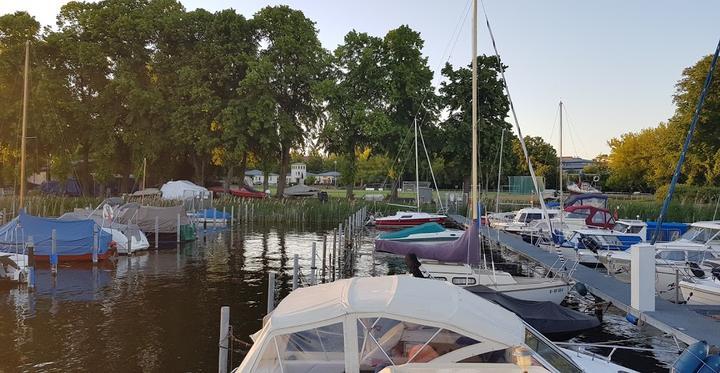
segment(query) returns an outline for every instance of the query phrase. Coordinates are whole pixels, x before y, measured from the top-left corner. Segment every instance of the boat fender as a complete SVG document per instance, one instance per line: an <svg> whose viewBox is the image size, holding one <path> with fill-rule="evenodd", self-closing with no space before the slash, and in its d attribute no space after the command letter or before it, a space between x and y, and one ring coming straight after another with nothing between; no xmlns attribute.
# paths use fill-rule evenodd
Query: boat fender
<svg viewBox="0 0 720 373"><path fill-rule="evenodd" d="M709 347L706 341L699 341L687 347L673 364L672 367L672 371L676 373L692 373L697 372L699 368L703 365L704 360L708 357Z"/></svg>
<svg viewBox="0 0 720 373"><path fill-rule="evenodd" d="M706 358L703 362L703 366L696 373L715 373L720 372L720 355L711 355Z"/></svg>
<svg viewBox="0 0 720 373"><path fill-rule="evenodd" d="M586 296L588 294L588 290L586 286L582 283L581 282L577 282L574 286L575 291L582 296Z"/></svg>
<svg viewBox="0 0 720 373"><path fill-rule="evenodd" d="M626 320L632 324L634 325L638 325L638 321L639 321L637 317L629 313L626 316Z"/></svg>

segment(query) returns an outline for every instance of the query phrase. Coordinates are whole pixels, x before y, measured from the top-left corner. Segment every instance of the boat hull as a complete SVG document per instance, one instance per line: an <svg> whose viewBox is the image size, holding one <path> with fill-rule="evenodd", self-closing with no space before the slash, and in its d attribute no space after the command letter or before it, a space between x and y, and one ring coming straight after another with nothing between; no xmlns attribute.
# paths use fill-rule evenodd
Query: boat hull
<svg viewBox="0 0 720 373"><path fill-rule="evenodd" d="M401 228L413 226L432 222L442 224L445 222L445 218L441 217L436 218L428 218L406 219L388 219L386 220L376 219L375 222L376 227L381 228Z"/></svg>
<svg viewBox="0 0 720 373"><path fill-rule="evenodd" d="M684 281L680 281L680 287L683 298L689 305L720 305L720 283L707 281L699 283L693 283Z"/></svg>

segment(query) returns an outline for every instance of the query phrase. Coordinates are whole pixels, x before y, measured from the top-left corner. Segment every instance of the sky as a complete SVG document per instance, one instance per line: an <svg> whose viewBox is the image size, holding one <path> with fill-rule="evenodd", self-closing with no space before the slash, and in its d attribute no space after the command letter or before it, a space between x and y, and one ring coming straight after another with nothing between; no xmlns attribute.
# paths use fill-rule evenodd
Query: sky
<svg viewBox="0 0 720 373"><path fill-rule="evenodd" d="M718 40L717 16L720 12L720 2L712 0L677 1L659 0L617 0L595 1L560 0L484 0L501 57L508 68L506 74L523 135L540 136L557 147L559 141L558 104L561 99L565 106L563 133L563 155L590 158L610 151L607 141L624 133L654 126L670 117L674 111L672 96L683 69L692 65L703 56L713 53ZM362 1L324 0L180 0L189 11L199 7L212 11L231 7L248 18L266 5L286 4L302 11L315 22L324 47L332 50L343 41L344 35L352 29L378 36L405 23L420 32L425 44L423 51L435 73L434 84L439 85L441 68L447 61L456 66L469 64L471 60L471 16L467 11L471 0L368 0ZM52 25L64 0L0 0L0 14L26 9L44 25ZM478 26L478 54L492 54L492 47L486 25L481 21ZM483 17L481 4L478 17Z"/></svg>

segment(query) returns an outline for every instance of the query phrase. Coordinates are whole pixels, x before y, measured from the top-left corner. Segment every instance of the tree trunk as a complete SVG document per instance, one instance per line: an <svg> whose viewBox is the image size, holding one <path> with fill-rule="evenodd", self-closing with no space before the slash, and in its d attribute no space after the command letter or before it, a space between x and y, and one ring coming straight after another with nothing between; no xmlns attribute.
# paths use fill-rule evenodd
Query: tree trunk
<svg viewBox="0 0 720 373"><path fill-rule="evenodd" d="M356 168L356 161L354 151L352 155L348 156L348 177L346 181L346 198L351 201L354 197L353 192L356 174L355 166Z"/></svg>
<svg viewBox="0 0 720 373"><path fill-rule="evenodd" d="M248 152L244 150L242 159L240 165L240 173L239 173L241 181L240 186L241 184L241 186L245 184L245 174L247 166L247 164ZM249 186L252 186L252 182L251 185Z"/></svg>
<svg viewBox="0 0 720 373"><path fill-rule="evenodd" d="M229 166L228 169L223 186L224 193L229 193L230 188L232 181L235 167L233 166Z"/></svg>
<svg viewBox="0 0 720 373"><path fill-rule="evenodd" d="M267 167L263 167L263 181L262 185L263 189L263 192L268 190L269 188L269 172L267 169Z"/></svg>
<svg viewBox="0 0 720 373"><path fill-rule="evenodd" d="M289 166L290 150L289 146L285 146L284 144L281 144L281 153L280 174L278 178L277 191L276 198L282 198L286 184L286 176L288 172Z"/></svg>
<svg viewBox="0 0 720 373"><path fill-rule="evenodd" d="M91 188L92 182L89 168L90 168L89 162L90 154L90 148L86 145L82 145L82 164L80 172L80 180L82 195L85 196L91 196Z"/></svg>

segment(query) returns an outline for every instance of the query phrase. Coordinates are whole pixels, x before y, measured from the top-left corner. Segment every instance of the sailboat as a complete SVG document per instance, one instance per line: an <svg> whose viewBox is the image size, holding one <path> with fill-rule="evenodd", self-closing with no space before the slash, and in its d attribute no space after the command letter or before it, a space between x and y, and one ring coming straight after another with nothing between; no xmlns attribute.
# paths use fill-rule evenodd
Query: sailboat
<svg viewBox="0 0 720 373"><path fill-rule="evenodd" d="M415 187L416 197L416 211L400 211L391 216L375 218L374 223L376 227L389 229L396 228L403 228L428 223L434 223L443 224L447 216L440 214L435 214L422 212L420 208L419 166L418 147L418 124L416 119L414 125L415 161L415 165L416 183Z"/></svg>
<svg viewBox="0 0 720 373"><path fill-rule="evenodd" d="M518 277L495 269L491 259L491 268L487 267L486 261L480 261L481 242L479 236L479 221L477 155L477 121L478 117L477 108L477 38L475 26L473 35L472 90L473 105L472 110L472 194L471 203L473 224L457 241L432 245L426 245L388 241L376 241L376 250L402 255L415 254L422 261L420 269L426 277L446 281L459 286L483 285L497 291L523 300L561 302L569 292L571 286L565 279L557 277ZM534 172L530 164L530 169L534 180ZM541 205L546 212L544 204L541 199Z"/></svg>

